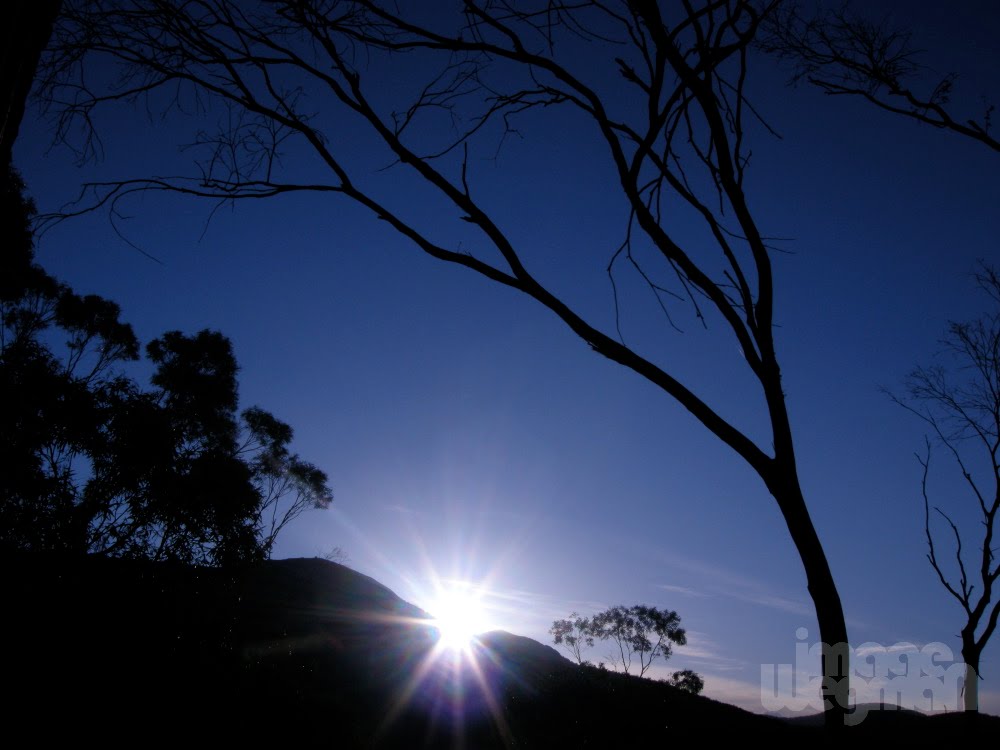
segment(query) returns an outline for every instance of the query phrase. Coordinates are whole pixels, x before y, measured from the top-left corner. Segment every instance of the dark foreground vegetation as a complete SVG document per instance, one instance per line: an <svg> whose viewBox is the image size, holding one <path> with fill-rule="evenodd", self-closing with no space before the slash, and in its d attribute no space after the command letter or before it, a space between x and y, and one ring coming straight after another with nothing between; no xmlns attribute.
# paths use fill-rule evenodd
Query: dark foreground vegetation
<svg viewBox="0 0 1000 750"><path fill-rule="evenodd" d="M678 739L758 738L771 746L823 744L823 728L756 715L658 682L575 665L546 645L504 632L487 633L476 648L478 673L466 668L456 673L451 656L430 659L435 639L426 614L374 580L335 563L317 559L269 561L241 569L199 568L173 563L18 553L3 558L5 602L2 635L5 646L6 736L127 744L226 741L322 742L325 747L668 747ZM954 741L967 731L961 715L930 718L902 712L869 716L860 727L848 730L855 741ZM980 716L981 729L995 735L1000 719Z"/></svg>

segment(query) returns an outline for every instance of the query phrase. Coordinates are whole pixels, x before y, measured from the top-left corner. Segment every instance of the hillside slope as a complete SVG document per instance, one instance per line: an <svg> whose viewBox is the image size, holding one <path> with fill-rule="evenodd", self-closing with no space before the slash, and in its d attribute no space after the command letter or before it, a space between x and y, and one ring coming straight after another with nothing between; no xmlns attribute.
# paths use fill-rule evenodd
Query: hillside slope
<svg viewBox="0 0 1000 750"><path fill-rule="evenodd" d="M526 638L499 631L481 635L470 664L438 650L428 615L371 578L334 563L316 559L279 560L236 572L148 562L17 554L3 556L4 615L0 619L0 638L5 647L4 679L10 699L4 706L6 730L42 739L94 739L115 745L152 739L275 742L314 740L331 747L512 747L516 748L665 746L679 739L701 739L718 734L763 737L776 746L819 739L819 730L761 716L662 684L572 664L553 649ZM906 728L894 722L894 739ZM943 734L954 737L954 721Z"/></svg>

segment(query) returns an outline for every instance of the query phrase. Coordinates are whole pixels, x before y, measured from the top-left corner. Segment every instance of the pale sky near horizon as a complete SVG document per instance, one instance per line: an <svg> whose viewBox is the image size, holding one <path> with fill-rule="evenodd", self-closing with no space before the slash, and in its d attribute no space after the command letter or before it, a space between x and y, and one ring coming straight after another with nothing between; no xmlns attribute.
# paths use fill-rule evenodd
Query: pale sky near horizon
<svg viewBox="0 0 1000 750"><path fill-rule="evenodd" d="M38 257L45 268L78 290L115 299L144 343L168 329L217 328L232 338L241 368L241 403L261 405L294 426L296 451L328 472L336 498L331 510L303 515L278 542L276 557L314 556L340 546L351 566L426 608L436 580L466 582L482 590L492 625L548 643L552 620L617 604L645 603L678 610L690 639L657 674L690 667L706 678L706 695L761 711L761 665L797 663L796 646L815 642L818 632L800 564L772 499L743 461L653 385L597 355L542 306L462 269L429 259L355 206L335 197L286 197L220 211L205 231L208 204L149 195L129 202L125 235L163 262L154 263L119 239L102 213L63 222L41 238ZM943 643L958 655L962 611L940 585L925 557L919 464L924 427L885 396L917 364L934 364L948 320L969 320L990 308L969 279L979 258L1000 264L1000 156L975 143L811 90L785 86L787 74L768 59L752 60L751 95L783 139L755 133L748 191L759 222L769 234L792 239L775 258L777 338L806 497L839 585L853 646ZM611 299L604 268L624 229L617 199L608 197L609 169L590 134L544 112L505 145L498 159L472 161L471 176L544 278L566 285L597 318L609 320ZM48 149L52 131L30 111L14 159L42 212L62 206L87 179L142 176L184 164L177 127L119 109L104 119L106 159L79 167L65 148ZM981 94L1000 102L999 6L989 2L957 3L871 3L910 28L934 71L959 71L955 108L978 117ZM756 438L766 429L733 345L719 327L699 328L682 308L683 335L662 326L649 299L642 296L622 319L625 339L640 340ZM994 641L983 656L982 708L1000 715L1000 646ZM943 451L934 453L932 492L970 508ZM413 193L408 210L432 213L437 207ZM588 261L581 270L560 274L567 259Z"/></svg>

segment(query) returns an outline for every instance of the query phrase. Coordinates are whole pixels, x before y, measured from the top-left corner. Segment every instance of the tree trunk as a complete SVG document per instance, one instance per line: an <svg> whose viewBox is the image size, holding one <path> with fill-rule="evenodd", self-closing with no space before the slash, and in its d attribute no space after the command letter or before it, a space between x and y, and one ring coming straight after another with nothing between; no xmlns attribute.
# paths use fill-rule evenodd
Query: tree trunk
<svg viewBox="0 0 1000 750"><path fill-rule="evenodd" d="M775 483L769 483L769 487L779 506L806 573L808 590L814 603L820 633L822 660L822 692L825 710L826 729L837 731L845 726L849 703L849 644L846 625L841 602L827 559L805 503L794 466L776 472Z"/></svg>
<svg viewBox="0 0 1000 750"><path fill-rule="evenodd" d="M962 653L966 668L963 684L964 712L978 713L979 709L978 697L979 685L979 678L978 671L980 663L980 653L973 644L963 644Z"/></svg>
<svg viewBox="0 0 1000 750"><path fill-rule="evenodd" d="M54 23L62 4L62 0L16 0L1 11L7 26L1 37L2 43L0 58L0 150L0 166L5 174L10 164L13 145L18 133L27 100L41 53L48 43Z"/></svg>
<svg viewBox="0 0 1000 750"><path fill-rule="evenodd" d="M779 507L806 574L807 587L815 607L821 642L822 692L826 730L837 733L845 728L848 717L850 686L849 641L841 601L828 561L806 505L797 471L794 443L778 366L773 351L769 355L770 366L766 375L761 380L765 390L773 430L775 455L769 466L758 470Z"/></svg>

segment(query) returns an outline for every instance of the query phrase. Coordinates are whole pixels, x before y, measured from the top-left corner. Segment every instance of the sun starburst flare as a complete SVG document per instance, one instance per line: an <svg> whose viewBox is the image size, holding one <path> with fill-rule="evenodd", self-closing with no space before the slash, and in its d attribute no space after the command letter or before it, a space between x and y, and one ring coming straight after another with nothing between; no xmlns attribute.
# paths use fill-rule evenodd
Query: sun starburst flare
<svg viewBox="0 0 1000 750"><path fill-rule="evenodd" d="M469 652L476 636L491 628L480 594L470 585L459 584L439 590L434 600L428 605L428 609L433 618L433 625L438 634L438 643L441 649L453 651Z"/></svg>

